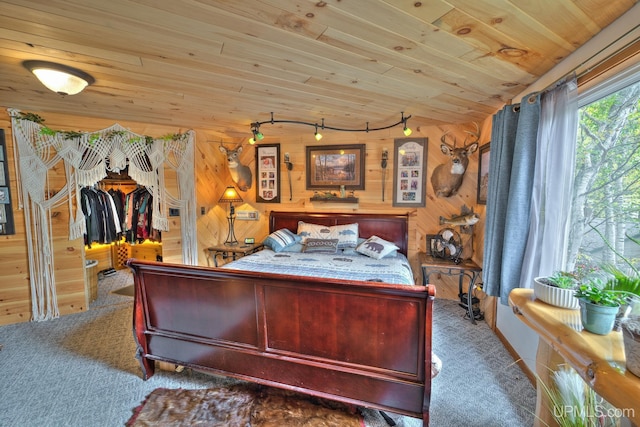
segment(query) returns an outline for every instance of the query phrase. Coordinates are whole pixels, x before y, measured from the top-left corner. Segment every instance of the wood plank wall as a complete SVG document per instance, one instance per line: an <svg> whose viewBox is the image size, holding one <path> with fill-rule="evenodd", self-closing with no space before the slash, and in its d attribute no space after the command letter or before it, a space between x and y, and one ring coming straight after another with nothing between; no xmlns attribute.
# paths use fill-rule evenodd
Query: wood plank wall
<svg viewBox="0 0 640 427"><path fill-rule="evenodd" d="M289 200L289 181L284 164L281 164L281 203L256 203L255 166L255 148L245 143L240 160L251 167L255 178L252 188L240 193L245 202L237 206L237 210L258 210L259 221L237 220L235 229L238 239L253 237L258 241L264 238L268 231L268 218L270 210L339 212L350 211L379 213L396 212L410 212L409 256L418 282L422 279L417 262L417 252L426 250L425 234L434 234L443 227L439 222L439 216L449 217L458 214L464 204L480 214L481 220L474 228L474 260L481 264L485 206L476 204L478 160L478 152L473 154L459 194L450 198L436 198L428 181L426 208L392 208L393 158L394 138L404 138L400 128L367 133L324 131L322 142L315 141L312 128L286 124L286 137L273 137L269 135L269 125L260 128L265 135L262 144L281 143L281 163L285 152L289 152L293 166L291 174L292 200ZM197 210L197 235L200 265L206 265L205 248L224 241L228 232L227 224L228 206L217 204L222 192L232 182L226 166L226 159L219 149L221 141L229 148L243 141L223 138L206 130L204 124L202 129L196 129L195 173ZM366 189L356 192L359 204L325 203L310 202L313 191L306 189L305 168L306 145L337 145L341 144L366 144L365 175ZM27 252L23 212L13 203L16 235L0 236L0 267L4 277L0 286L0 325L28 321L31 316L31 308ZM55 266L61 315L87 310L83 262L85 249L81 239L69 241L67 227L69 214L64 204L54 218ZM440 137L446 131L460 143L466 136L464 131L473 129L473 125L423 126L412 118L410 125L414 132L412 137L429 139L427 179L438 164L446 160L440 149ZM90 131L110 126L117 121L35 112L45 118L45 124L54 129ZM181 262L180 216L170 218L171 231L162 233L162 255L165 262ZM158 136L189 130L117 120L121 125L143 135ZM15 201L17 195L10 122L7 112L0 115L0 125L6 132L12 195ZM457 281L432 277L432 281L438 285L438 297L457 299ZM385 202L381 198L382 186L381 155L384 148L388 149L390 157L385 186ZM489 141L491 121L489 117L482 125L481 145ZM168 174L167 184L173 192L177 186L176 179Z"/></svg>

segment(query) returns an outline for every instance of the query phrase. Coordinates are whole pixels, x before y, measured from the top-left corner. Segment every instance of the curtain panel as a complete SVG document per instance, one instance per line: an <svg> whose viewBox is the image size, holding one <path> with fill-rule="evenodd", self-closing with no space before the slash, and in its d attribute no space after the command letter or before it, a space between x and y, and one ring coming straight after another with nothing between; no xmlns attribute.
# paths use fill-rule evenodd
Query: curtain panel
<svg viewBox="0 0 640 427"><path fill-rule="evenodd" d="M529 227L529 218L535 156L535 150L540 112L540 98L536 93L523 98L520 104L507 106L493 117L492 141L487 200L483 271L484 290L489 295L499 297L502 304L508 304L508 295L510 290L519 286L519 280Z"/></svg>
<svg viewBox="0 0 640 427"><path fill-rule="evenodd" d="M506 106L494 116L493 122L484 248L483 274L484 290L488 295L499 297L501 304L507 305L510 291L518 287L531 287L533 277L563 268L566 251L568 223L575 162L575 152L577 124L577 105L575 76L548 91L523 97L520 104Z"/></svg>

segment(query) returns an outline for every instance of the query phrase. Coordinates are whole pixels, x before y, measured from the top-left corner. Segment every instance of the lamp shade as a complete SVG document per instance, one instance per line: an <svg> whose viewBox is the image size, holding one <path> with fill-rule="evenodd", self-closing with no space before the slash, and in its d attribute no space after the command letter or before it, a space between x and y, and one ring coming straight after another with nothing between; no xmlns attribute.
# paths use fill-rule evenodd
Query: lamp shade
<svg viewBox="0 0 640 427"><path fill-rule="evenodd" d="M228 203L239 203L244 201L238 193L234 186L228 186L219 200L219 203L225 202Z"/></svg>
<svg viewBox="0 0 640 427"><path fill-rule="evenodd" d="M94 83L95 79L90 75L80 70L60 64L44 61L24 61L23 65L36 76L41 83L49 89L62 95L73 95L80 92L89 85Z"/></svg>

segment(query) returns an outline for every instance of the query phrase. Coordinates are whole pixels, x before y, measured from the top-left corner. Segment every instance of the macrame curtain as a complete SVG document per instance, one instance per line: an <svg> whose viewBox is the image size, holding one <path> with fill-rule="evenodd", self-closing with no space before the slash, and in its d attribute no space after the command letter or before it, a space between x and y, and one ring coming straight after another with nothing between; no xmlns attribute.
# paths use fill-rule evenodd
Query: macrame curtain
<svg viewBox="0 0 640 427"><path fill-rule="evenodd" d="M117 124L105 129L91 132L73 132L53 131L15 109L10 109L17 166L20 206L24 209L28 247L33 319L39 321L59 317L57 302L52 247L51 212L53 208L66 202L70 211L69 240L81 238L86 231L86 222L80 206L80 187L95 185L107 176L107 171L119 172L128 166L128 173L137 183L146 187L153 195L152 228L167 232L169 225L167 215L168 207L180 208L183 263L197 265L197 254L194 173L194 131L163 138L155 139L133 133ZM48 170L63 165L67 183L53 195L48 184ZM172 195L165 189L165 166L175 171L178 179L178 195Z"/></svg>

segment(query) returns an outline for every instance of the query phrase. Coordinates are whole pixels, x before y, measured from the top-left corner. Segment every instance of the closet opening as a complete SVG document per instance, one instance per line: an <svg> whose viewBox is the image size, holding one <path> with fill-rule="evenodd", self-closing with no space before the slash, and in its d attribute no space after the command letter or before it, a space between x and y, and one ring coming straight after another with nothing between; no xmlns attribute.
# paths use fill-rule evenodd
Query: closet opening
<svg viewBox="0 0 640 427"><path fill-rule="evenodd" d="M163 261L161 232L152 227L152 213L153 199L152 192L132 179L125 169L119 173L108 171L106 177L95 185L81 188L80 193L80 204L85 217L87 231L84 237L85 275L86 288L88 292L88 306L105 303L97 299L103 299L114 292L124 295L133 296L125 289L100 289L102 285L113 288L114 280L105 281L105 279L115 275L121 276L114 282L126 287L133 284L129 272L125 265L126 259L133 258L158 261Z"/></svg>

